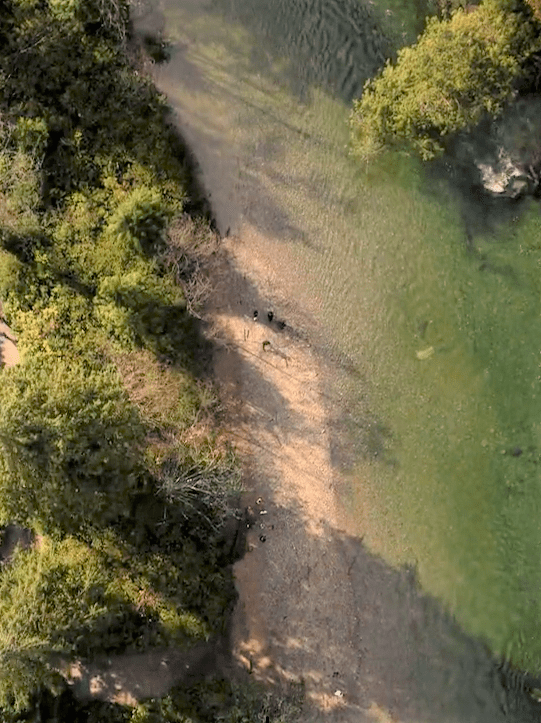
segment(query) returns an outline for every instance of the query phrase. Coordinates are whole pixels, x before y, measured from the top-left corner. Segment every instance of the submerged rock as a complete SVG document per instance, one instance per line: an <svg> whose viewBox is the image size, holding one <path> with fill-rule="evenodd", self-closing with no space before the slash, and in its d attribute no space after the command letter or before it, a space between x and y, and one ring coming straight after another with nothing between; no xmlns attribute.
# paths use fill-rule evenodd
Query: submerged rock
<svg viewBox="0 0 541 723"><path fill-rule="evenodd" d="M485 189L495 196L502 196L513 198L537 193L541 182L541 99L536 96L525 96L516 99L509 105L500 118L478 129L480 133L474 136L473 157L480 172ZM485 135L481 142L480 134Z"/></svg>
<svg viewBox="0 0 541 723"><path fill-rule="evenodd" d="M518 165L514 164L506 150L500 147L496 158L488 162L475 161L480 172L484 188L491 193L498 196L505 196L511 198L516 198L522 195L534 192L537 185L531 177Z"/></svg>

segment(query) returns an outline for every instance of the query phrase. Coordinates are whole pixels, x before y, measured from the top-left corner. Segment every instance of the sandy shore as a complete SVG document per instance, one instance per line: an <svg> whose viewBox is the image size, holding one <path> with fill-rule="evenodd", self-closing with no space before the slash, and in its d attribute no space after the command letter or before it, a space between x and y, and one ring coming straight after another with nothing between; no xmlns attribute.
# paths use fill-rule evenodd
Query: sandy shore
<svg viewBox="0 0 541 723"><path fill-rule="evenodd" d="M280 312L270 324L266 313L277 304L280 311L286 306L283 288L278 287L265 251L270 246L247 226L240 236L223 240L228 260L218 276L221 280L208 312L213 324L212 336L219 342L214 369L230 414L229 431L245 463L246 504L252 511L254 523L248 533L248 554L234 567L239 599L233 623L233 651L236 658L259 679L276 683L304 679L310 707L309 720L319 713L327 720L361 720L355 681L360 663L353 632L357 622L349 572L353 561L347 550L335 540L332 531L345 528L334 495L327 417L321 387L324 372L307 342L298 338L288 323L283 331L275 321L281 318ZM260 313L256 322L252 317L255 309ZM352 717L342 718L348 709Z"/></svg>
<svg viewBox="0 0 541 723"><path fill-rule="evenodd" d="M245 504L250 509L254 523L248 531L248 553L234 567L239 599L233 620L231 641L234 658L257 678L278 686L291 681L304 681L306 694L305 723L446 722L526 720L525 709L510 718L506 695L489 654L481 642L469 639L433 599L421 593L412 570L392 568L364 546L357 519L355 532L336 495L339 477L331 462L331 436L333 429L327 394L329 371L292 324L281 330L276 323L288 310L294 319L303 309L296 311L288 295L294 279L277 278L272 260L277 248L246 224L237 236L223 239L223 267L216 272L217 287L207 312L212 335L216 342L215 371L229 415L227 428L244 462ZM266 317L269 308L276 314L271 324Z"/></svg>

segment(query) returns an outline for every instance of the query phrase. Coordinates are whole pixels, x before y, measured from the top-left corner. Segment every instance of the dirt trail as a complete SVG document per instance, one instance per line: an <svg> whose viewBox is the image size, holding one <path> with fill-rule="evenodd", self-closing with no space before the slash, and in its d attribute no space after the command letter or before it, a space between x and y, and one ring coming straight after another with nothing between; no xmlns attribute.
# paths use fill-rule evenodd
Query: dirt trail
<svg viewBox="0 0 541 723"><path fill-rule="evenodd" d="M19 363L20 357L16 344L16 337L6 323L0 319L0 366L11 367Z"/></svg>
<svg viewBox="0 0 541 723"><path fill-rule="evenodd" d="M59 659L54 662L54 667L63 674L78 699L85 701L95 699L133 706L140 700L165 696L174 685L181 684L189 685L210 673L215 673L221 662L225 660L222 649L222 640L214 643L200 643L187 651L173 648L159 648L142 653L130 653L97 657L90 663L74 662L69 664Z"/></svg>

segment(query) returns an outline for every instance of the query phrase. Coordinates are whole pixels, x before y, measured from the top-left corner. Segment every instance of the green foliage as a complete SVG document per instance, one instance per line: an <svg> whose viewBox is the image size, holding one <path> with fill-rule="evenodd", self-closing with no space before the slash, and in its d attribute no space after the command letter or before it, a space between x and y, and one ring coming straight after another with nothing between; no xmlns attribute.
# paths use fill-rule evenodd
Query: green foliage
<svg viewBox="0 0 541 723"><path fill-rule="evenodd" d="M81 0L48 0L51 14L54 18L64 21L73 20L80 14L81 6Z"/></svg>
<svg viewBox="0 0 541 723"><path fill-rule="evenodd" d="M84 362L52 355L26 358L25 363L3 372L0 393L2 412L0 423L1 475L0 519L4 522L15 521L44 530L78 531L92 524L98 525L127 512L127 495L136 487L140 472L140 448L143 432L137 416L120 384L116 373L109 368L91 369Z"/></svg>
<svg viewBox="0 0 541 723"><path fill-rule="evenodd" d="M186 612L174 601L169 600L154 590L147 578L127 571L122 551L114 545L112 538L105 535L94 539L93 548L72 538L56 541L42 537L38 546L26 551L19 551L0 577L0 619L4 622L0 628L0 706L14 705L13 697L19 709L28 705L28 694L42 687L58 686L58 676L52 664L78 657L88 657L100 652L144 649L150 645L179 644L207 637L206 627L195 615Z"/></svg>
<svg viewBox="0 0 541 723"><path fill-rule="evenodd" d="M67 286L58 285L52 289L47 306L27 311L20 311L11 316L13 328L20 330L17 345L22 358L48 354L58 355L60 353L89 358L93 351L99 349L100 337L93 322L93 308L90 300Z"/></svg>
<svg viewBox="0 0 541 723"><path fill-rule="evenodd" d="M0 298L5 299L18 285L24 266L14 255L4 250L0 249Z"/></svg>
<svg viewBox="0 0 541 723"><path fill-rule="evenodd" d="M20 150L31 155L34 159L39 159L43 157L48 139L48 129L46 121L42 118L19 117L17 120L14 130L13 137Z"/></svg>
<svg viewBox="0 0 541 723"><path fill-rule="evenodd" d="M126 273L102 278L95 301L95 309L97 318L110 337L118 343L120 347L128 350L143 347L177 359L185 344L191 332L192 322L188 315L181 290L167 277L161 277L152 272L152 267L142 261Z"/></svg>
<svg viewBox="0 0 541 723"><path fill-rule="evenodd" d="M211 528L219 529L227 516L229 508L229 498L240 491L240 472L234 456L230 449L221 450L209 440L197 446L180 444L159 464L156 474L162 494L177 507L187 517L198 516L204 526L208 524Z"/></svg>
<svg viewBox="0 0 541 723"><path fill-rule="evenodd" d="M120 239L126 239L132 249L148 255L164 249L164 232L170 211L165 207L160 194L157 189L140 186L133 190L117 208L108 221L107 233Z"/></svg>
<svg viewBox="0 0 541 723"><path fill-rule="evenodd" d="M165 365L159 362L153 353L146 350L139 350L134 352L115 355L115 362L130 397L137 407L143 421L151 432L178 436L197 423L206 426L211 425L216 413L218 405L216 393L210 384L196 379L190 372L178 365Z"/></svg>
<svg viewBox="0 0 541 723"><path fill-rule="evenodd" d="M23 263L10 253L0 250L0 297L3 301L4 313L9 317L11 326L18 334L18 345L21 356L65 352L75 355L89 352L99 344L99 330L95 322L92 300L87 290L73 278L69 277L69 269L57 271L52 260L56 255L49 249L42 249L36 241L32 250L34 262Z"/></svg>
<svg viewBox="0 0 541 723"><path fill-rule="evenodd" d="M236 598L235 588L227 567L232 561L226 542L220 534L201 523L201 519L195 516L188 518L180 506L168 502L155 493L145 493L135 498L130 517L115 525L116 544L124 550L133 571L148 580L154 590L205 622L208 634L224 634L224 615Z"/></svg>
<svg viewBox="0 0 541 723"><path fill-rule="evenodd" d="M17 334L22 363L0 373L0 522L18 523L52 537L29 551L18 553L0 576L0 704L4 713L22 711L60 683L49 656L81 656L153 645L186 645L224 631L224 614L235 598L228 547L220 530L225 508L221 485L236 474L231 459L214 452L210 442L171 466L168 493L147 493L154 467L142 452L146 440L143 424L106 355L113 355L114 344L139 354L166 355L178 363L168 382L175 409L155 415L149 424L168 436L184 431L212 401L205 401L193 375L179 363L194 356L199 344L182 292L164 261L168 222L181 210L185 195L184 153L169 122L167 102L148 81L134 73L122 48L128 30L125 0L7 0L0 15L0 112L2 116L0 166L0 295L6 315ZM129 719L126 709L94 707L72 719L87 723ZM181 476L200 475L186 500L180 494ZM203 472L212 483L208 489L201 486Z"/></svg>
<svg viewBox="0 0 541 723"><path fill-rule="evenodd" d="M0 90L0 109L4 123L18 128L11 141L13 147L17 135L25 148L34 141L36 151L45 152L42 168L44 204L59 203L72 191L98 185L103 176L126 171L132 163L144 166L179 210L184 195L183 185L186 175L182 160L172 149L174 134L167 121L168 109L164 99L146 79L137 76L131 68L124 50L128 27L128 4L123 0L56 0L47 3L7 1L4 5L0 26L0 66L2 70Z"/></svg>
<svg viewBox="0 0 541 723"><path fill-rule="evenodd" d="M13 151L5 149L0 152L0 245L5 246L6 231L21 235L35 233L39 227L39 221L35 210L40 201L40 184L35 157L22 150Z"/></svg>
<svg viewBox="0 0 541 723"><path fill-rule="evenodd" d="M486 113L497 115L512 96L524 62L540 46L534 27L522 13L503 10L498 0L487 0L472 12L457 11L450 20L429 19L425 30L415 45L401 50L396 65L388 63L380 75L367 83L362 98L356 102L350 119L353 152L366 160L388 146L411 147L424 159L431 158L444 150L446 136L474 126Z"/></svg>
<svg viewBox="0 0 541 723"><path fill-rule="evenodd" d="M0 280L0 294L4 302L5 313L14 321L13 326L17 328L16 315L21 312L33 310L36 314L48 306L55 287L55 281L52 277L48 266L44 261L47 256L45 252L37 252L38 263L24 263L11 253L0 251L0 269L2 273ZM36 243L30 253L36 255Z"/></svg>

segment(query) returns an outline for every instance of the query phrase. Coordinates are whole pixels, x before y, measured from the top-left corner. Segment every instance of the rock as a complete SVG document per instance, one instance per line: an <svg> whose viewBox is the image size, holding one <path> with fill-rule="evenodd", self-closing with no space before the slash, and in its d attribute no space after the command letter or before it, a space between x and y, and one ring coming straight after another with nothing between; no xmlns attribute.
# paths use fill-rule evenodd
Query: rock
<svg viewBox="0 0 541 723"><path fill-rule="evenodd" d="M498 156L491 161L485 162L476 161L476 164L481 174L483 185L487 191L496 196L505 196L511 198L515 198L533 191L534 187L533 179L520 168L514 164L505 150L501 146L498 150Z"/></svg>

